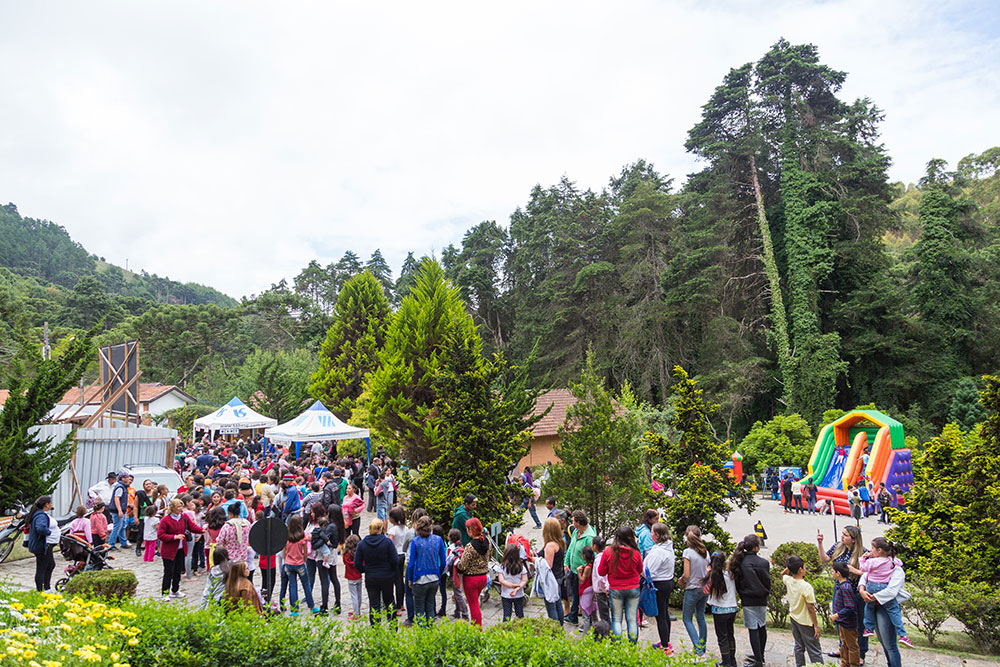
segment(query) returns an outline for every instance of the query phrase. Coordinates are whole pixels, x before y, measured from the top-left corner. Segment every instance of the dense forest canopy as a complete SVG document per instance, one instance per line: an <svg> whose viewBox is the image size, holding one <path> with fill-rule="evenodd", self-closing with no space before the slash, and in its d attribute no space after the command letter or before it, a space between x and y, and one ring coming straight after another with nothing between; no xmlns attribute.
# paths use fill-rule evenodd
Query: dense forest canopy
<svg viewBox="0 0 1000 667"><path fill-rule="evenodd" d="M978 375L997 372L1000 355L1000 148L989 148L950 167L929 155L926 177L916 184L889 183L890 159L878 137L882 113L873 101L841 98L846 74L822 63L815 47L781 41L759 59L731 69L707 101L685 144L704 167L682 182L641 158L615 172L601 191L582 190L567 176L551 186L536 185L506 225L484 220L436 255L446 278L457 288L488 352L501 351L516 364L535 354L530 377L536 387L565 386L592 350L594 368L614 389L628 384L639 398L656 406L667 400L671 369L678 364L700 379L711 400L721 405L713 423L718 437L742 437L755 421L798 412L814 427L825 410L870 403L903 420L909 434L928 438L953 414L965 414ZM396 278L379 250L365 260L349 250L327 266L311 260L296 277L237 303L210 288L125 272L92 256L54 223L24 218L10 204L0 210L0 360L13 354L19 341L37 341L44 320L62 337L106 317L104 342L140 337L145 378L181 385L204 402L220 404L267 368L308 386L338 311L338 295L349 279L368 270L394 310L410 292L423 259L410 252Z"/></svg>

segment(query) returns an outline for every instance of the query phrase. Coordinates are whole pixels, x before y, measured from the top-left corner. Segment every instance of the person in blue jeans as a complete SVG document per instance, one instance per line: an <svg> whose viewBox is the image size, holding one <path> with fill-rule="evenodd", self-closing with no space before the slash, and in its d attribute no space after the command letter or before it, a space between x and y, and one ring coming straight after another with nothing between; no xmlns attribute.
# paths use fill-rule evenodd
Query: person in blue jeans
<svg viewBox="0 0 1000 667"><path fill-rule="evenodd" d="M643 563L633 529L628 526L622 526L617 531L611 545L604 550L598 569L598 575L608 577L612 631L615 637L621 637L623 615L626 623L629 640L633 643L638 643L638 625L637 616L640 594L640 580L643 570Z"/></svg>
<svg viewBox="0 0 1000 667"><path fill-rule="evenodd" d="M693 645L696 655L704 655L707 638L707 624L705 618L705 610L708 596L703 591L708 565L708 551L702 539L700 529L696 526L688 526L685 532L687 547L683 552L683 574L678 583L684 587L683 608L683 622Z"/></svg>
<svg viewBox="0 0 1000 667"><path fill-rule="evenodd" d="M534 482L532 473L530 467L524 466L521 478L524 489L527 494L520 505L522 510L527 509L535 523L535 528L541 528L541 523L538 516L535 504L534 487Z"/></svg>
<svg viewBox="0 0 1000 667"><path fill-rule="evenodd" d="M126 515L128 504L128 489L132 481L132 476L124 471L119 473L117 482L112 488L111 500L109 508L112 516L113 526L109 539L109 543L113 548L117 548L119 544L124 548L130 547L126 535Z"/></svg>
<svg viewBox="0 0 1000 667"><path fill-rule="evenodd" d="M902 568L896 568L886 586L874 594L867 590L867 574L861 576L858 586L858 592L865 603L875 603L874 616L877 637L884 650L886 661L888 667L901 667L901 657L897 641L897 632L892 618L884 606L887 602L896 600L903 588L905 581L905 575Z"/></svg>
<svg viewBox="0 0 1000 667"><path fill-rule="evenodd" d="M298 588L297 583L301 581L304 591L304 595L307 605L317 615L321 610L315 606L311 591L311 587L305 563L309 538L305 535L302 517L298 515L292 515L288 523L288 540L284 549L284 564L283 571L287 575L290 586L290 616L298 616Z"/></svg>

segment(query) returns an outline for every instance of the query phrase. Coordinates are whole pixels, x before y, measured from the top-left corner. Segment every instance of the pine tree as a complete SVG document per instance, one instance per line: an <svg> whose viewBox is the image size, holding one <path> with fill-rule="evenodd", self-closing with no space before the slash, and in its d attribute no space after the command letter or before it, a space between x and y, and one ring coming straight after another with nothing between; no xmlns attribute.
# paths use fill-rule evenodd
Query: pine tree
<svg viewBox="0 0 1000 667"><path fill-rule="evenodd" d="M318 365L309 388L309 394L321 401L335 414L343 420L350 419L357 400L362 394L366 377L378 367L380 354L385 343L391 312L383 287L368 270L346 281L338 296L334 312L334 320L321 347Z"/></svg>
<svg viewBox="0 0 1000 667"><path fill-rule="evenodd" d="M620 399L607 390L594 368L594 354L590 352L578 382L569 382L569 388L576 400L567 410L565 423L559 427L559 444L554 447L560 462L553 466L546 487L546 493L554 495L563 507L584 509L598 534L609 536L620 526L632 523L646 508L649 500L641 447L639 443L639 425L635 414L624 407Z"/></svg>
<svg viewBox="0 0 1000 667"><path fill-rule="evenodd" d="M393 303L398 306L410 293L414 285L416 275L419 269L419 265L412 252L408 252L401 266L400 273L394 286L394 296Z"/></svg>
<svg viewBox="0 0 1000 667"><path fill-rule="evenodd" d="M380 250L376 248L365 265L365 269L371 273L379 282L382 286L386 296L387 300L391 300L393 292L394 284L392 277L391 270Z"/></svg>
<svg viewBox="0 0 1000 667"><path fill-rule="evenodd" d="M531 439L531 428L542 416L531 416L538 391L528 389L526 368L510 367L499 352L491 358L481 357L481 344L476 335L468 338L456 338L448 353L446 361L431 381L437 397L428 417L428 429L435 430L435 438L441 442L440 452L436 458L421 467L419 475L410 485L412 506L424 507L437 523L447 524L467 493L472 493L479 499L476 515L486 527L499 520L506 532L520 527L522 514L511 498L507 475L525 453L525 446Z"/></svg>
<svg viewBox="0 0 1000 667"><path fill-rule="evenodd" d="M958 424L964 431L970 431L987 417L987 413L980 402L977 384L974 378L967 377L961 379L958 383L954 393L948 415L948 422Z"/></svg>
<svg viewBox="0 0 1000 667"><path fill-rule="evenodd" d="M675 382L672 388L674 403L674 416L670 424L679 435L673 443L660 435L647 433L644 437L649 449L654 476L666 486L675 490L675 496L667 502L667 513L672 534L681 536L688 525L698 525L704 534L710 534L721 547L727 550L732 548L730 536L718 523L716 517L732 510L730 502L751 512L757 507L752 494L747 487L737 484L727 468L722 467L730 460L732 453L728 442L717 442L713 436L710 418L718 406L706 402L702 390L683 368L676 366L672 372Z"/></svg>
<svg viewBox="0 0 1000 667"><path fill-rule="evenodd" d="M30 429L43 421L48 413L70 388L76 386L88 365L93 361L95 335L104 325L103 320L98 322L90 330L75 337L67 344L61 353L48 360L43 360L37 349L27 344L22 345L20 357L13 362L8 372L10 394L0 413L0 507L12 507L18 499L26 503L42 495L49 494L54 489L72 454L73 446L71 436L61 442L40 439L30 433ZM23 372L27 365L35 369L30 377Z"/></svg>
<svg viewBox="0 0 1000 667"><path fill-rule="evenodd" d="M388 329L385 345L379 358L379 368L372 373L368 386L370 393L368 404L371 425L390 437L400 446L407 461L413 467L432 461L438 456L442 442L440 433L428 416L440 397L433 381L449 362L450 349L469 339L479 352L469 358L482 357L481 341L456 287L447 282L441 266L430 258L421 262L412 291L402 302Z"/></svg>

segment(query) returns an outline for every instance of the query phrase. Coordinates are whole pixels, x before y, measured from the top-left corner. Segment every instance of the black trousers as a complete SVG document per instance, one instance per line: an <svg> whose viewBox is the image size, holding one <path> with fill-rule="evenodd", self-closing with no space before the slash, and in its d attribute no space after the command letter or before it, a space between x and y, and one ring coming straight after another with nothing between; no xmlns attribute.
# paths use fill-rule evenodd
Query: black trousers
<svg viewBox="0 0 1000 667"><path fill-rule="evenodd" d="M725 667L736 667L736 646L734 630L734 624L736 612L724 614L713 614L713 621L721 657L721 664Z"/></svg>
<svg viewBox="0 0 1000 667"><path fill-rule="evenodd" d="M395 609L404 609L404 574L406 570L405 555L400 555L397 563L394 583L395 595Z"/></svg>
<svg viewBox="0 0 1000 667"><path fill-rule="evenodd" d="M360 536L359 534L361 521L361 517L357 517L351 522L347 528L348 534L352 534Z"/></svg>
<svg viewBox="0 0 1000 667"><path fill-rule="evenodd" d="M262 592L265 602L270 602L276 580L277 568L260 568L262 583Z"/></svg>
<svg viewBox="0 0 1000 667"><path fill-rule="evenodd" d="M181 576L185 569L184 564L184 552L179 549L174 558L170 560L163 558L163 563L164 571L160 590L164 593L178 593Z"/></svg>
<svg viewBox="0 0 1000 667"><path fill-rule="evenodd" d="M44 591L51 588L51 575L55 568L55 562L52 544L46 544L43 554L35 554L36 562L36 569L34 579L37 591Z"/></svg>
<svg viewBox="0 0 1000 667"><path fill-rule="evenodd" d="M328 568L322 566L322 560L306 559L306 566L309 577L310 585L314 584L318 576L321 588L321 610L327 611L329 604L329 596L330 584L333 584L335 599L335 607L339 608L341 605L341 588L337 573L336 566L332 566Z"/></svg>
<svg viewBox="0 0 1000 667"><path fill-rule="evenodd" d="M391 622L395 622L394 609L394 578L374 579L365 576L365 585L369 600L371 625L375 625L377 617L381 618L384 614Z"/></svg>
<svg viewBox="0 0 1000 667"><path fill-rule="evenodd" d="M674 579L652 582L655 588L658 611L656 621L660 644L665 648L670 643L671 627L668 606L670 596L674 587Z"/></svg>

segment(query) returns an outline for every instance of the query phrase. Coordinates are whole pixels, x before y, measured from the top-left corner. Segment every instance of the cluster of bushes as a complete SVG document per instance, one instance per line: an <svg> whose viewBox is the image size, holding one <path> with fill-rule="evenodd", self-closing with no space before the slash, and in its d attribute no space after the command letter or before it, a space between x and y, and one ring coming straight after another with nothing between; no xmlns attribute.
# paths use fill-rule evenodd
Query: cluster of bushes
<svg viewBox="0 0 1000 667"><path fill-rule="evenodd" d="M667 658L661 650L619 642L569 638L557 624L547 619L525 619L482 630L465 623L440 623L431 628L396 629L387 625L370 628L367 623L343 623L335 619L274 617L264 622L253 613L244 611L227 614L218 609L200 610L163 604L153 600L133 601L125 599L116 607L98 599L0 591L0 654L5 655L4 664L22 665L59 663L66 667L91 663L167 667L237 666L292 667L297 665L354 666L381 664L418 667L428 665L471 666L579 666L599 664L608 667L640 667L671 664L680 667L696 667L701 664L692 654Z"/></svg>
<svg viewBox="0 0 1000 667"><path fill-rule="evenodd" d="M77 595L109 601L122 600L133 597L137 588L138 582L134 573L130 570L110 569L111 570L90 571L81 573L70 579L65 586L64 593L70 596Z"/></svg>

